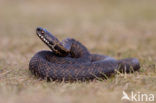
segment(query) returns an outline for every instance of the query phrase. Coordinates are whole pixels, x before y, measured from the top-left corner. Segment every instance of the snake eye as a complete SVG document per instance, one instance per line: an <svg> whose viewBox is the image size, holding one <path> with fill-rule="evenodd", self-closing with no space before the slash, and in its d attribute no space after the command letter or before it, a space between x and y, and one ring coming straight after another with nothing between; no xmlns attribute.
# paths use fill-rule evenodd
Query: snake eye
<svg viewBox="0 0 156 103"><path fill-rule="evenodd" d="M44 34L44 31L42 29L41 34Z"/></svg>

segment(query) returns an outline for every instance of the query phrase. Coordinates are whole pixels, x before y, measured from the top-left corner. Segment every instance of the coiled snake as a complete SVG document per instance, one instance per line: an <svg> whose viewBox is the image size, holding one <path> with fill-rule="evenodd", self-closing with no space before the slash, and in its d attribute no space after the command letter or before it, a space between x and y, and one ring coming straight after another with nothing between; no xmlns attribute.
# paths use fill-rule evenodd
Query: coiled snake
<svg viewBox="0 0 156 103"><path fill-rule="evenodd" d="M91 80L97 78L104 78L113 74L117 71L122 72L127 72L127 73L139 70L140 66L138 59L134 58L128 58L120 60L117 60L111 57L102 55L95 54L91 54L84 45L83 45L78 41L74 40L76 39L68 38L60 42L58 39L45 29L39 27L36 29L36 33L38 36L52 51L41 51L35 54L31 59L29 65L29 69L33 74L38 76L41 78L47 78L47 80L57 80L61 81L63 80L67 81L84 80Z"/></svg>

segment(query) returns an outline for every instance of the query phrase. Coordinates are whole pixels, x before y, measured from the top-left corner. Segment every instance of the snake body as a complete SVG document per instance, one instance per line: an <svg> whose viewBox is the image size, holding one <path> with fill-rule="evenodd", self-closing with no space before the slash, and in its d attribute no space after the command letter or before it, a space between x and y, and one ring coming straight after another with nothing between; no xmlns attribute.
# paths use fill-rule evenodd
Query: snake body
<svg viewBox="0 0 156 103"><path fill-rule="evenodd" d="M78 41L72 38L68 38L60 42L58 39L45 29L39 27L36 29L36 33L38 36L52 51L45 51L47 50L40 51L33 56L30 61L29 65L29 69L33 74L38 76L41 78L45 78L48 80L57 80L61 81L63 80L67 81L84 80L91 80L97 78L104 78L113 74L117 71L122 72L128 72L126 73L133 72L139 70L140 66L138 59L134 58L127 58L119 60L117 60L111 57L97 54L91 54L85 46L83 45Z"/></svg>

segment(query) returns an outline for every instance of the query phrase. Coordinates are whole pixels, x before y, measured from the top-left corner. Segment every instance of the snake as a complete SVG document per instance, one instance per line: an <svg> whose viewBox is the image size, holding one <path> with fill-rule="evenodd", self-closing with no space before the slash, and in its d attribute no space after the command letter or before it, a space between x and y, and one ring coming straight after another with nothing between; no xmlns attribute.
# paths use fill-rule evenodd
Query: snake
<svg viewBox="0 0 156 103"><path fill-rule="evenodd" d="M49 50L42 50L36 53L30 60L29 65L29 69L31 73L38 77L42 79L47 79L48 81L52 80L53 81L76 81L80 80L82 81L98 79L102 79L107 78L112 75L118 73L116 72L123 73L132 73L135 71L139 71L140 67L139 59L135 58L128 58L120 59L118 60L112 57L104 55L90 53L88 49L81 43L73 38L67 38L61 41L60 41L51 33L45 29L41 27L37 27L36 29L36 33L39 38L51 49Z"/></svg>

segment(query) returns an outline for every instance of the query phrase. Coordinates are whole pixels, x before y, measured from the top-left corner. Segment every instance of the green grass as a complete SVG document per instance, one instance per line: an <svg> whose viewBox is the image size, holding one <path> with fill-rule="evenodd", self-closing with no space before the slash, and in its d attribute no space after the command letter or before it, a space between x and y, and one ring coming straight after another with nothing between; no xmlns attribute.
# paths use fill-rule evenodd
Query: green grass
<svg viewBox="0 0 156 103"><path fill-rule="evenodd" d="M146 93L152 93L156 94L156 33L156 11L155 0L120 0L116 1L110 0L81 0L77 1L69 0L65 1L61 0L44 1L38 0L28 0L22 2L18 0L13 1L1 0L0 3L0 103L51 103L90 103L121 103L122 91L124 90L129 93L132 91ZM71 37L76 39L83 43L92 53L98 53L108 55L118 59L128 57L135 57L139 59L141 63L141 71L133 74L119 74L114 77L107 80L100 81L96 80L92 82L61 83L55 82L47 82L44 80L40 80L31 74L28 69L29 60L37 51L49 48L40 41L35 34L35 29L38 25L46 28L61 40L67 37Z"/></svg>

